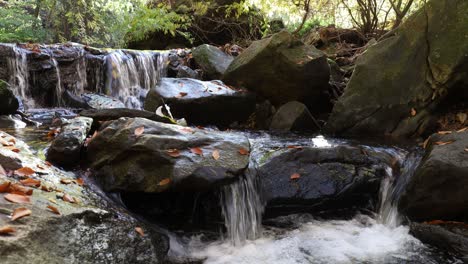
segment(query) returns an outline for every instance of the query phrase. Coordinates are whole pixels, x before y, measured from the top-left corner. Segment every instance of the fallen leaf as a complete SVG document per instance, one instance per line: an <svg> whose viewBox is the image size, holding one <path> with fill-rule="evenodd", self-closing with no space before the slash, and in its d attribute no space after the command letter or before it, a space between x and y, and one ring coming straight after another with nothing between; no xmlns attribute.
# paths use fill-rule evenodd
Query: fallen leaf
<svg viewBox="0 0 468 264"><path fill-rule="evenodd" d="M145 129L144 126L142 126L137 128L136 128L134 132L134 133L137 138L141 136L143 134Z"/></svg>
<svg viewBox="0 0 468 264"><path fill-rule="evenodd" d="M4 146L11 146L12 144L4 139L2 138L0 138L0 144Z"/></svg>
<svg viewBox="0 0 468 264"><path fill-rule="evenodd" d="M64 194L62 198L64 201L72 203L76 203L76 202L75 198L67 194Z"/></svg>
<svg viewBox="0 0 468 264"><path fill-rule="evenodd" d="M20 149L16 148L12 148L10 149L12 152L19 153L20 151Z"/></svg>
<svg viewBox="0 0 468 264"><path fill-rule="evenodd" d="M194 133L194 130L192 128L188 127L184 127L180 129L181 131L189 133Z"/></svg>
<svg viewBox="0 0 468 264"><path fill-rule="evenodd" d="M424 142L423 145L423 147L425 150L429 142L430 138L429 136Z"/></svg>
<svg viewBox="0 0 468 264"><path fill-rule="evenodd" d="M296 180L300 178L301 177L299 173L295 173L291 175L290 178L292 180Z"/></svg>
<svg viewBox="0 0 468 264"><path fill-rule="evenodd" d="M83 186L84 185L84 181L83 178L78 178L76 181L76 182L79 186Z"/></svg>
<svg viewBox="0 0 468 264"><path fill-rule="evenodd" d="M11 220L14 221L18 219L23 218L23 217L31 215L32 211L26 208L22 207L14 210L11 217Z"/></svg>
<svg viewBox="0 0 468 264"><path fill-rule="evenodd" d="M417 113L417 112L413 107L411 110L411 116L415 116Z"/></svg>
<svg viewBox="0 0 468 264"><path fill-rule="evenodd" d="M445 142L439 141L437 142L434 143L434 144L442 146L450 144L454 142L455 141L449 141Z"/></svg>
<svg viewBox="0 0 468 264"><path fill-rule="evenodd" d="M36 164L37 168L44 170L45 168L38 164L37 165Z"/></svg>
<svg viewBox="0 0 468 264"><path fill-rule="evenodd" d="M52 192L52 188L49 187L45 185L41 185L41 190L47 192Z"/></svg>
<svg viewBox="0 0 468 264"><path fill-rule="evenodd" d="M170 149L166 150L166 151L169 156L170 156L175 158L180 156L180 151L176 149Z"/></svg>
<svg viewBox="0 0 468 264"><path fill-rule="evenodd" d="M52 202L50 203L58 204L56 200L51 198L48 199L48 201Z"/></svg>
<svg viewBox="0 0 468 264"><path fill-rule="evenodd" d="M301 146L296 146L290 145L292 146L287 146L287 148L292 149L303 149L303 147Z"/></svg>
<svg viewBox="0 0 468 264"><path fill-rule="evenodd" d="M159 186L163 186L168 184L172 181L171 180L170 178L166 178L162 180L158 183Z"/></svg>
<svg viewBox="0 0 468 264"><path fill-rule="evenodd" d="M175 97L180 98L184 97L188 95L188 93L184 92L180 92L178 96Z"/></svg>
<svg viewBox="0 0 468 264"><path fill-rule="evenodd" d="M11 194L7 194L3 197L8 201L14 203L30 203L30 198L28 196L16 194L13 194L9 193Z"/></svg>
<svg viewBox="0 0 468 264"><path fill-rule="evenodd" d="M136 227L135 230L139 235L143 237L145 235L143 229L140 227Z"/></svg>
<svg viewBox="0 0 468 264"><path fill-rule="evenodd" d="M4 226L0 228L0 235L9 235L15 232L16 230L10 226Z"/></svg>
<svg viewBox="0 0 468 264"><path fill-rule="evenodd" d="M203 156L203 151L202 149L198 147L193 147L195 148L190 148L191 152L197 155Z"/></svg>
<svg viewBox="0 0 468 264"><path fill-rule="evenodd" d="M242 155L248 155L251 153L249 151L243 148L241 148L237 151Z"/></svg>
<svg viewBox="0 0 468 264"><path fill-rule="evenodd" d="M1 184L0 185L0 193L4 193L8 191L10 187L11 183L12 182L6 181L8 182L5 182Z"/></svg>
<svg viewBox="0 0 468 264"><path fill-rule="evenodd" d="M468 130L468 127L464 127L466 128L463 128L459 130L456 131L459 133L464 132Z"/></svg>
<svg viewBox="0 0 468 264"><path fill-rule="evenodd" d="M13 144L14 146L16 144L16 140L13 138L11 138L7 141Z"/></svg>
<svg viewBox="0 0 468 264"><path fill-rule="evenodd" d="M34 174L35 172L32 168L28 167L23 167L21 168L17 170L16 169L14 173L19 176L30 176Z"/></svg>
<svg viewBox="0 0 468 264"><path fill-rule="evenodd" d="M21 184L25 185L23 186L35 187L39 187L41 185L41 181L39 180L34 179L30 178L26 178L28 179L20 180Z"/></svg>
<svg viewBox="0 0 468 264"><path fill-rule="evenodd" d="M33 191L34 190L30 189L18 184L11 184L11 185L8 192L10 193L24 195L28 195L28 196L32 195Z"/></svg>
<svg viewBox="0 0 468 264"><path fill-rule="evenodd" d="M60 183L65 184L71 184L73 181L69 179L62 179L61 178Z"/></svg>
<svg viewBox="0 0 468 264"><path fill-rule="evenodd" d="M60 215L61 214L57 208L51 205L48 205L47 208L49 209L54 213L58 215Z"/></svg>
<svg viewBox="0 0 468 264"><path fill-rule="evenodd" d="M438 135L443 135L450 134L453 132L451 131L440 131L436 133L440 134Z"/></svg>
<svg viewBox="0 0 468 264"><path fill-rule="evenodd" d="M52 165L49 161L45 161L46 166L47 166L51 167Z"/></svg>
<svg viewBox="0 0 468 264"><path fill-rule="evenodd" d="M215 160L219 160L220 156L220 154L218 150L214 150L212 154L212 156Z"/></svg>

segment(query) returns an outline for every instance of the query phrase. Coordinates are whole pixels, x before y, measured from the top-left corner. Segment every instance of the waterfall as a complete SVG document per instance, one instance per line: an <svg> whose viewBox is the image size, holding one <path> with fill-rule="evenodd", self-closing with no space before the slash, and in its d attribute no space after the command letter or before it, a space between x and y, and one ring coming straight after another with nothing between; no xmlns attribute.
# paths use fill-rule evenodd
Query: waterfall
<svg viewBox="0 0 468 264"><path fill-rule="evenodd" d="M53 66L55 70L57 80L56 82L54 94L55 98L54 102L55 104L55 106L64 106L63 97L62 99L63 92L63 88L62 88L60 72L59 66L57 60L54 58L52 53L50 54L51 58L51 63Z"/></svg>
<svg viewBox="0 0 468 264"><path fill-rule="evenodd" d="M9 83L12 88L13 92L15 96L20 97L24 101L23 103L29 106L33 106L33 102L30 100L29 85L29 76L27 60L27 52L25 49L19 48L12 44L5 44L11 48L14 56L10 57L7 57L7 63L8 71L10 75Z"/></svg>
<svg viewBox="0 0 468 264"><path fill-rule="evenodd" d="M264 207L260 197L258 177L254 174L247 174L234 183L223 187L221 194L221 202L222 212L225 218L225 225L227 229L227 234L228 238L233 245L241 245L247 240L253 240L259 237L261 233L261 220Z"/></svg>

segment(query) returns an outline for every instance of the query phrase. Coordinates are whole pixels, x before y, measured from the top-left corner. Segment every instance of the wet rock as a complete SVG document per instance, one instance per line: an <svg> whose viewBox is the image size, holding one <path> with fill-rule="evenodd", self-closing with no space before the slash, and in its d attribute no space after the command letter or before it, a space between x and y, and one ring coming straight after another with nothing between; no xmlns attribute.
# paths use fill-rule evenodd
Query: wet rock
<svg viewBox="0 0 468 264"><path fill-rule="evenodd" d="M326 126L326 130L331 133L361 136L364 134L399 137L407 137L416 136L430 132L435 116L444 110L445 105L451 105L457 102L468 101L468 93L466 87L468 80L466 73L468 65L468 43L465 38L468 33L468 17L465 13L468 9L468 2L463 0L447 1L431 0L424 7L409 18L398 28L394 34L372 46L358 59L355 71L344 93L335 106ZM447 43L451 43L451 48L447 48Z"/></svg>
<svg viewBox="0 0 468 264"><path fill-rule="evenodd" d="M468 144L468 131L458 133L454 131L453 133L446 135L442 135L436 134L431 137L427 147L425 155L414 175L409 181L406 187L405 191L400 199L399 207L400 211L411 219L416 221L447 220L464 220L468 219L468 197L466 193L466 187L468 184L468 151L466 151Z"/></svg>
<svg viewBox="0 0 468 264"><path fill-rule="evenodd" d="M119 191L156 193L168 190L175 191L200 191L224 184L236 179L246 168L249 162L249 142L246 137L234 134L190 128L156 122L140 118L121 118L103 127L89 144L87 155L93 169L97 171L98 177L106 191ZM214 159L213 154L215 150L219 150L219 159ZM137 129L144 132L138 136ZM240 153L241 148L247 152Z"/></svg>
<svg viewBox="0 0 468 264"><path fill-rule="evenodd" d="M230 64L234 59L234 57L227 54L222 51L218 48L207 44L202 44L204 45L199 46L192 50L193 58L203 71L204 73L204 79L211 80L220 79Z"/></svg>
<svg viewBox="0 0 468 264"><path fill-rule="evenodd" d="M320 130L320 126L304 104L296 101L291 102L287 103L280 107L273 117L270 127L270 130L283 131L316 131Z"/></svg>
<svg viewBox="0 0 468 264"><path fill-rule="evenodd" d="M83 100L84 100L89 107L89 108L96 109L106 109L121 108L125 108L125 105L120 101L116 99L106 95L98 94L87 93L82 95Z"/></svg>
<svg viewBox="0 0 468 264"><path fill-rule="evenodd" d="M43 123L50 123L54 121L56 119L71 119L77 116L77 113L70 109L58 108L50 109L38 108L36 109L30 109L27 113L29 118L32 120Z"/></svg>
<svg viewBox="0 0 468 264"><path fill-rule="evenodd" d="M275 107L267 100L265 100L265 101L256 105L255 116L255 128L257 129L264 130L268 130L270 126L273 116L276 111Z"/></svg>
<svg viewBox="0 0 468 264"><path fill-rule="evenodd" d="M72 119L66 124L61 127L61 132L52 142L47 153L47 160L56 165L63 167L69 167L76 166L80 163L81 149L91 128L94 119L87 117L77 117Z"/></svg>
<svg viewBox="0 0 468 264"><path fill-rule="evenodd" d="M174 118L185 118L189 124L205 125L210 124L223 126L227 126L233 122L246 120L255 110L255 97L251 94L242 90L235 90L219 81L204 82L198 80L183 78L184 79L163 78L156 88L151 90L148 94L145 101L144 109L148 111L155 112L158 108L164 104L168 105Z"/></svg>
<svg viewBox="0 0 468 264"><path fill-rule="evenodd" d="M1 115L0 118L0 128L22 128L26 127L27 124L26 123L22 121L20 117L16 115Z"/></svg>
<svg viewBox="0 0 468 264"><path fill-rule="evenodd" d="M9 88L7 83L1 80L0 81L0 115L4 115L11 114L15 113L18 109L19 108L19 104L18 100L14 95L12 91Z"/></svg>
<svg viewBox="0 0 468 264"><path fill-rule="evenodd" d="M88 110L84 110L80 112L80 116L88 117L93 118L94 122L115 120L124 117L128 117L133 118L137 117L144 118L154 121L165 123L174 123L168 118L159 116L152 112L141 110L125 108L115 108L113 109L102 109L98 110L96 109Z"/></svg>
<svg viewBox="0 0 468 264"><path fill-rule="evenodd" d="M31 187L33 191L29 203L19 205L0 198L0 226L10 226L16 230L11 236L0 236L0 253L2 257L2 263L12 264L30 262L41 263L164 263L169 246L167 236L136 220L124 210L108 200L93 185L92 181L85 177L83 185L78 184L78 180L74 174L62 171L47 164L32 154L24 143L16 139L15 147L21 150L17 154L23 165L37 171L29 177L41 181L41 187L37 188ZM19 207L25 207L32 211L31 215L12 222L8 213ZM12 184L19 184L18 176L8 177L0 174L0 183L8 181ZM144 231L144 236L139 235L134 229L140 226ZM56 208L60 215L54 213L46 206L52 206ZM10 164L0 160L2 166L6 167Z"/></svg>
<svg viewBox="0 0 468 264"><path fill-rule="evenodd" d="M307 46L297 40L288 32L283 31L268 38L258 41L256 41L241 54L235 58L228 68L223 79L226 83L238 87L244 87L255 92L269 100L276 106L292 101L299 101L308 105L312 113L319 112L326 112L326 110L329 99L326 95L330 74L330 69L325 54L318 50L312 46Z"/></svg>
<svg viewBox="0 0 468 264"><path fill-rule="evenodd" d="M308 147L297 149L280 150L266 155L261 161L258 172L266 205L266 217L288 214L306 212L335 211L348 209L355 212L356 208L364 208L369 206L369 201L377 199L381 179L385 174L382 167L377 160L367 155L358 147L339 146L330 148L312 148Z"/></svg>
<svg viewBox="0 0 468 264"><path fill-rule="evenodd" d="M201 75L199 71L196 71L187 66L178 66L176 70L177 70L177 74L176 77L179 78L188 78L197 79L201 79Z"/></svg>

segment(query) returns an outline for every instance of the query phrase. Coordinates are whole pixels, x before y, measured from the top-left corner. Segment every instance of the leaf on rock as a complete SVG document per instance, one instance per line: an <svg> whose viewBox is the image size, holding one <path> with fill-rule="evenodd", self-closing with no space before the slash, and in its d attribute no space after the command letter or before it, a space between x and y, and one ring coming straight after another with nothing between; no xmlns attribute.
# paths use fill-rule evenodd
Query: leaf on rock
<svg viewBox="0 0 468 264"><path fill-rule="evenodd" d="M51 205L48 205L47 208L54 213L58 215L61 215L60 211L55 207Z"/></svg>
<svg viewBox="0 0 468 264"><path fill-rule="evenodd" d="M468 130L468 127L464 127L466 128L463 128L457 131L459 133L464 132Z"/></svg>
<svg viewBox="0 0 468 264"><path fill-rule="evenodd" d="M437 142L434 143L434 144L442 146L450 144L454 142L455 141L449 141L445 142L439 141Z"/></svg>
<svg viewBox="0 0 468 264"><path fill-rule="evenodd" d="M180 129L180 131L190 133L194 133L194 130L192 128L188 127L184 127Z"/></svg>
<svg viewBox="0 0 468 264"><path fill-rule="evenodd" d="M134 133L137 138L141 136L143 134L145 129L144 126L142 126L137 128L136 128L134 132Z"/></svg>
<svg viewBox="0 0 468 264"><path fill-rule="evenodd" d="M170 178L166 178L162 180L158 183L159 186L163 186L168 184L172 181L171 180Z"/></svg>
<svg viewBox="0 0 468 264"><path fill-rule="evenodd" d="M69 179L62 179L61 178L60 183L65 184L67 185L72 183L73 181Z"/></svg>
<svg viewBox="0 0 468 264"><path fill-rule="evenodd" d="M14 194L24 195L28 195L29 196L33 194L33 190L25 187L21 185L17 184L11 184L8 192Z"/></svg>
<svg viewBox="0 0 468 264"><path fill-rule="evenodd" d="M76 184L80 185L78 186L83 186L84 185L84 181L83 178L79 178L75 181L76 183Z"/></svg>
<svg viewBox="0 0 468 264"><path fill-rule="evenodd" d="M35 174L35 170L31 169L33 168L27 167L23 167L17 170L15 170L15 174L19 176L30 176L34 174Z"/></svg>
<svg viewBox="0 0 468 264"><path fill-rule="evenodd" d="M20 151L20 149L16 148L10 148L11 151L17 153L21 152Z"/></svg>
<svg viewBox="0 0 468 264"><path fill-rule="evenodd" d="M14 210L11 217L11 220L14 221L21 218L28 216L32 214L32 212L31 210L27 208L22 207Z"/></svg>
<svg viewBox="0 0 468 264"><path fill-rule="evenodd" d="M51 167L52 165L49 161L45 161L46 166L47 166Z"/></svg>
<svg viewBox="0 0 468 264"><path fill-rule="evenodd" d="M28 196L17 194L13 194L9 193L11 194L7 194L3 197L8 201L14 203L30 203L30 198Z"/></svg>
<svg viewBox="0 0 468 264"><path fill-rule="evenodd" d="M411 116L416 116L417 112L413 107L411 110Z"/></svg>
<svg viewBox="0 0 468 264"><path fill-rule="evenodd" d="M451 131L439 131L437 132L439 135L443 135L450 134L453 132Z"/></svg>
<svg viewBox="0 0 468 264"><path fill-rule="evenodd" d="M45 185L41 185L41 190L47 192L52 192L52 188L49 187Z"/></svg>
<svg viewBox="0 0 468 264"><path fill-rule="evenodd" d="M11 182L7 181L8 182L1 183L0 186L0 193L4 193L9 191L8 190L10 189Z"/></svg>
<svg viewBox="0 0 468 264"><path fill-rule="evenodd" d="M287 146L288 149L303 149L303 147L302 146L298 146L290 145L292 146Z"/></svg>
<svg viewBox="0 0 468 264"><path fill-rule="evenodd" d="M300 178L301 177L299 173L295 173L291 175L290 178L292 180L296 180Z"/></svg>
<svg viewBox="0 0 468 264"><path fill-rule="evenodd" d="M176 96L176 98L180 98L184 97L188 95L188 93L184 92L180 92L179 95Z"/></svg>
<svg viewBox="0 0 468 264"><path fill-rule="evenodd" d="M219 160L220 156L219 150L214 150L212 154L212 156L215 160Z"/></svg>
<svg viewBox="0 0 468 264"><path fill-rule="evenodd" d="M197 155L203 156L203 150L199 147L193 147L195 148L190 148L191 152Z"/></svg>
<svg viewBox="0 0 468 264"><path fill-rule="evenodd" d="M251 153L249 151L244 148L241 148L237 151L242 155L248 155Z"/></svg>
<svg viewBox="0 0 468 264"><path fill-rule="evenodd" d="M430 137L429 137L424 141L423 146L423 148L426 149L430 139Z"/></svg>
<svg viewBox="0 0 468 264"><path fill-rule="evenodd" d="M143 237L145 235L143 229L140 227L136 227L135 230L139 235Z"/></svg>
<svg viewBox="0 0 468 264"><path fill-rule="evenodd" d="M16 140L13 138L11 138L7 141L13 144L14 146L16 144Z"/></svg>
<svg viewBox="0 0 468 264"><path fill-rule="evenodd" d="M179 150L175 149L169 149L165 151L167 152L166 153L170 156L175 158L180 156L181 155Z"/></svg>
<svg viewBox="0 0 468 264"><path fill-rule="evenodd" d="M64 194L62 198L64 201L71 203L76 203L76 202L75 198L67 194Z"/></svg>
<svg viewBox="0 0 468 264"><path fill-rule="evenodd" d="M10 226L2 226L4 227L0 227L0 235L10 235L16 231L15 229Z"/></svg>
<svg viewBox="0 0 468 264"><path fill-rule="evenodd" d="M30 178L26 178L28 179L20 180L21 184L25 185L23 186L36 187L40 187L41 185L41 181L39 180L34 179Z"/></svg>

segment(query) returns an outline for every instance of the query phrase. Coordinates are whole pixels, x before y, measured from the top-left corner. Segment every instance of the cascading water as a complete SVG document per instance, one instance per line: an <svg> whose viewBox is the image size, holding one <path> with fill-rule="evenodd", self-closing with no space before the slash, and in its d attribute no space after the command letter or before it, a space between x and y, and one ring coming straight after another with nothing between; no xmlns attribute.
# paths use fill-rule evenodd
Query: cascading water
<svg viewBox="0 0 468 264"><path fill-rule="evenodd" d="M11 44L4 44L12 48L13 56L7 58L7 65L10 76L11 76L9 82L15 96L20 97L27 106L32 107L34 103L30 99L29 84L29 77L27 57L27 51L23 49L19 48L15 45Z"/></svg>
<svg viewBox="0 0 468 264"><path fill-rule="evenodd" d="M51 53L51 58L50 60L53 67L55 71L56 75L56 82L54 94L55 99L54 100L55 106L64 106L63 97L62 99L63 91L63 87L62 87L60 71L59 65L57 61L53 56Z"/></svg>

